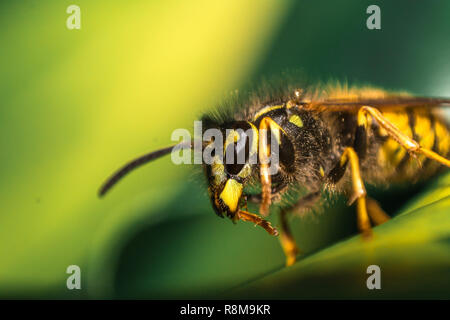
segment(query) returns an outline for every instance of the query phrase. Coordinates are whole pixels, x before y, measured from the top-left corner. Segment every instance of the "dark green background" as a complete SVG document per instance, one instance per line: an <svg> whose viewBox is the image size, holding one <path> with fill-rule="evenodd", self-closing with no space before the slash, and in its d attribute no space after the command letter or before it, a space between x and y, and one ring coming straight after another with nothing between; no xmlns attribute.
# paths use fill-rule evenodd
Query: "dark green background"
<svg viewBox="0 0 450 320"><path fill-rule="evenodd" d="M0 189L0 296L7 298L97 298L246 297L356 298L449 297L448 281L450 277L448 201L435 202L449 196L448 176L424 188L429 191L408 190L398 199L396 195L376 194L391 212L415 213L375 229L380 233L373 244L362 246L358 237L349 239L356 231L354 208L347 208L341 198L326 207L323 214L294 221L295 236L308 258L287 271L283 269L284 257L276 239L247 223L232 224L217 218L210 207L200 169L172 165L169 158L162 159L132 174L101 201L96 196L97 188L109 174L124 162L140 154L170 144L170 133L177 128L191 128L193 121L216 104L222 96L252 81L288 70L302 70L311 81L325 81L331 78L358 84L371 84L393 90L406 90L419 95L450 96L450 19L450 2L444 1L212 1L83 1L75 2L81 7L82 29L69 31L65 26L69 1L36 1L2 2L0 6L0 91L2 99L0 111L1 174ZM385 276L382 291L374 293L365 289L367 263L380 263ZM82 291L66 290L66 267L72 264L80 265L82 272ZM382 30L368 30L366 8L373 3L381 7ZM369 259L363 257L373 249L377 253ZM337 242L335 247L314 253Z"/></svg>

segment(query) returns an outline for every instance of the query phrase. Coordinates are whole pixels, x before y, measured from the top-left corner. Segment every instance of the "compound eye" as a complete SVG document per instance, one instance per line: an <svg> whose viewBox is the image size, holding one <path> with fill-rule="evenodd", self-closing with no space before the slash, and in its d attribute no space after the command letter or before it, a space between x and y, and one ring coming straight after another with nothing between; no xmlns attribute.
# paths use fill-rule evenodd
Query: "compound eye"
<svg viewBox="0 0 450 320"><path fill-rule="evenodd" d="M249 137L243 134L237 143L232 143L228 145L225 151L225 170L228 174L237 176L249 159Z"/></svg>

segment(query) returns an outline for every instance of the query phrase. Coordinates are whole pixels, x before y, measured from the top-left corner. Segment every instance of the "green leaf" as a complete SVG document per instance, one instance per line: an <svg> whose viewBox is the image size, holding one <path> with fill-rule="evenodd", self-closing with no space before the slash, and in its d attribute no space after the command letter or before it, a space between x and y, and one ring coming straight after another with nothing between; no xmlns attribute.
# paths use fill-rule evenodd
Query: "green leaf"
<svg viewBox="0 0 450 320"><path fill-rule="evenodd" d="M335 244L301 260L292 267L283 269L241 287L233 292L230 296L261 298L426 298L449 298L450 291L450 175L448 174L433 183L430 189L416 197L396 216L388 222L374 229L375 238L371 241L367 242L357 235L347 240ZM381 290L367 290L366 281L369 276L366 272L368 265L378 265L381 270Z"/></svg>
<svg viewBox="0 0 450 320"><path fill-rule="evenodd" d="M156 298L318 298L391 298L448 297L450 274L450 195L450 175L448 174L430 184L427 188L404 205L403 209L388 222L374 228L374 239L366 243L354 230L354 207L348 208L339 199L317 219L297 219L293 221L296 239L306 254L292 267L284 267L284 257L281 249L275 238L268 236L263 230L241 222L234 226L227 221L218 220L210 208L206 197L190 198L190 192L195 190L181 192L178 201L165 208L160 208L161 212L184 212L184 217L171 219L143 228L132 237L120 255L115 284L116 296L123 298L137 297ZM382 290L367 290L367 267L374 264L381 268ZM349 224L352 228L344 229L343 224ZM200 210L209 214L194 214Z"/></svg>

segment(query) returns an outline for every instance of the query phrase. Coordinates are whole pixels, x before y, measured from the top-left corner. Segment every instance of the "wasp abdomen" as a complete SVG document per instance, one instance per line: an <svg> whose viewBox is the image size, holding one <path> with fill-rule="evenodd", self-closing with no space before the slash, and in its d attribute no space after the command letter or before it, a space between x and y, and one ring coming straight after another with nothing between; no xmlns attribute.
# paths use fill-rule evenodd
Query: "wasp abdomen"
<svg viewBox="0 0 450 320"><path fill-rule="evenodd" d="M442 165L426 157L422 154L412 155L402 146L387 133L387 132L375 122L371 125L372 133L370 152L372 156L372 160L368 165L362 166L367 168L366 175L377 182L395 183L408 182L413 182L427 178L437 172ZM415 141L422 147L433 151L444 156L448 156L450 149L450 130L448 125L443 118L437 113L429 108L424 107L422 108L406 109L394 111L383 111L382 115L403 133Z"/></svg>

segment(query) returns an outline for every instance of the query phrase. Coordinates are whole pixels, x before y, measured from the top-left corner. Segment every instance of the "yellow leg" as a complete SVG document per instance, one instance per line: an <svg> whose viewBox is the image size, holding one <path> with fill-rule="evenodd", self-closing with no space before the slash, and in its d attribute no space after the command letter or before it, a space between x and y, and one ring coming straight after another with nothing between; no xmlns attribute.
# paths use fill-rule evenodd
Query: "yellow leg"
<svg viewBox="0 0 450 320"><path fill-rule="evenodd" d="M259 141L259 150L258 150L260 165L260 177L262 189L261 193L262 197L259 210L261 215L266 216L268 215L271 202L271 177L269 171L269 158L271 154L270 146L268 143L267 135L269 134L269 130L275 134L275 138L279 139L281 129L277 123L269 117L264 117L261 121L259 125L259 130L260 134Z"/></svg>
<svg viewBox="0 0 450 320"><path fill-rule="evenodd" d="M368 213L372 222L377 225L387 222L390 218L379 205L375 200L368 197L367 200L367 207Z"/></svg>
<svg viewBox="0 0 450 320"><path fill-rule="evenodd" d="M296 204L291 207L288 211L299 216L300 216L304 215L307 211L308 210L312 209L316 203L320 200L321 196L321 191L314 191L312 192L307 194L298 200Z"/></svg>
<svg viewBox="0 0 450 320"><path fill-rule="evenodd" d="M450 168L450 160L443 157L429 149L423 148L414 140L403 133L388 120L386 119L378 109L371 107L367 106L363 106L358 112L358 124L363 125L367 127L367 115L369 115L376 120L381 127L385 129L389 136L402 146L411 154L422 154L429 158L434 160Z"/></svg>
<svg viewBox="0 0 450 320"><path fill-rule="evenodd" d="M284 210L280 212L281 228L280 242L284 252L286 256L286 266L290 266L294 264L296 260L296 257L299 252L299 250L293 237L287 221L287 214Z"/></svg>
<svg viewBox="0 0 450 320"><path fill-rule="evenodd" d="M345 149L340 161L341 168L349 162L350 164L352 180L352 194L349 200L349 204L352 204L356 199L357 211L357 222L358 228L362 234L365 239L370 238L372 234L370 222L367 210L366 199L366 192L363 181L360 174L359 161L358 157L354 149L350 147Z"/></svg>
<svg viewBox="0 0 450 320"><path fill-rule="evenodd" d="M274 236L278 236L278 230L272 226L270 222L252 213L245 211L241 210L240 209L236 215L237 219L245 221L248 221L260 226L266 230L269 234Z"/></svg>

